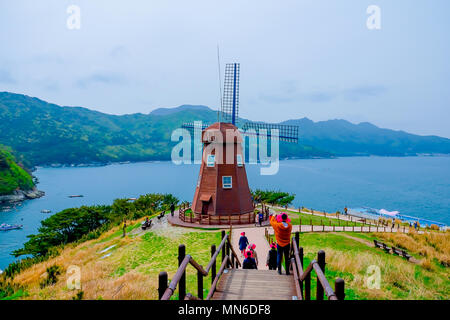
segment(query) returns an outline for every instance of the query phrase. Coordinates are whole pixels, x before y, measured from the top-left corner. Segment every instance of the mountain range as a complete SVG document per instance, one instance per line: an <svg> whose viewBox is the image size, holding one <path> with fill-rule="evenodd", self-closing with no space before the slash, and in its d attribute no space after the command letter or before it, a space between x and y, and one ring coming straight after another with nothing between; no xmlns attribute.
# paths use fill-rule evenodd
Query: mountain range
<svg viewBox="0 0 450 320"><path fill-rule="evenodd" d="M184 105L174 108L159 108L148 114L111 115L85 108L60 106L29 96L7 92L0 92L0 143L13 149L16 157L27 166L58 164L79 164L127 161L170 160L172 147L178 142L172 142L170 138L173 130L181 126L185 122L200 120L210 124L217 121L217 112L205 106ZM359 156L363 155L398 156L425 154L450 154L450 139L434 136L421 136L399 131L380 128L367 122L356 124L343 120L332 120L315 122L306 118L281 122L281 124L299 125L299 144L281 143L280 154L282 158L328 158L338 156Z"/></svg>

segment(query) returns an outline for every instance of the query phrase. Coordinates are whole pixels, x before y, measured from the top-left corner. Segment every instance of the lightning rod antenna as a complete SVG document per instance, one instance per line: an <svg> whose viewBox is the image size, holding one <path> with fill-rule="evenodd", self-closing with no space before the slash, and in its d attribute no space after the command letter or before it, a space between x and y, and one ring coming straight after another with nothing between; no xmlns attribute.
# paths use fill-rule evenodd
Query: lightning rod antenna
<svg viewBox="0 0 450 320"><path fill-rule="evenodd" d="M221 82L221 78L220 61L220 56L219 45L217 45L217 50L218 68L219 86L219 90L220 98L219 96L220 104L220 110L218 107L217 115L217 119L220 124L220 111L222 108L223 101L222 98Z"/></svg>

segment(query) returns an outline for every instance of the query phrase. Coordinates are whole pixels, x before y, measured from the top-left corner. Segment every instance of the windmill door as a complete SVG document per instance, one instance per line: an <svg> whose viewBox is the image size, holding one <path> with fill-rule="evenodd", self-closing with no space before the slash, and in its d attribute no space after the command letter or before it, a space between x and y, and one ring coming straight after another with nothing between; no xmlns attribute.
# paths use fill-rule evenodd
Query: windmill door
<svg viewBox="0 0 450 320"><path fill-rule="evenodd" d="M208 213L209 204L211 203L211 195L209 194L205 195L202 195L200 198L200 199L202 202L202 210L201 214L203 215L207 215Z"/></svg>
<svg viewBox="0 0 450 320"><path fill-rule="evenodd" d="M203 201L202 202L202 213L200 214L205 215L209 214L208 213L209 202Z"/></svg>

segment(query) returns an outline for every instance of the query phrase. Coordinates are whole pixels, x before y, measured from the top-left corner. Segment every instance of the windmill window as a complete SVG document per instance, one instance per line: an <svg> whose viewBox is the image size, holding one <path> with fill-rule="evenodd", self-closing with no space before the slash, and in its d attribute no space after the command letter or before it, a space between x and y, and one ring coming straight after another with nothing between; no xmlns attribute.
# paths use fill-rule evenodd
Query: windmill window
<svg viewBox="0 0 450 320"><path fill-rule="evenodd" d="M242 155L240 154L238 154L237 157L237 163L238 167L242 167L243 165Z"/></svg>
<svg viewBox="0 0 450 320"><path fill-rule="evenodd" d="M208 155L207 162L207 167L214 167L215 165L215 155Z"/></svg>
<svg viewBox="0 0 450 320"><path fill-rule="evenodd" d="M223 176L222 179L223 188L225 189L229 189L232 188L232 177L230 176Z"/></svg>

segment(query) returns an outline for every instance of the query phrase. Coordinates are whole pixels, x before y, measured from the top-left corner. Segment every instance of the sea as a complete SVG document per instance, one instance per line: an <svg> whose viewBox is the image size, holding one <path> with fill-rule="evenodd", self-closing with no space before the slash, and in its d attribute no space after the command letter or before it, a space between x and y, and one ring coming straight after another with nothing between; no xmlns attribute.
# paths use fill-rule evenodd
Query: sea
<svg viewBox="0 0 450 320"><path fill-rule="evenodd" d="M342 211L344 207L353 208L366 207L391 211L397 211L401 214L434 220L450 225L450 157L442 156L420 157L346 157L334 159L301 159L280 161L278 173L271 175L261 175L261 165L246 164L249 185L253 189L265 189L285 191L296 195L293 206L298 207L302 206L327 212ZM181 200L192 201L199 171L199 165L189 164L176 165L171 162L138 162L140 163L113 164L105 166L89 167L38 168L33 174L39 179L38 189L46 192L43 198L26 201L19 206L0 211L0 223L17 224L23 225L23 229L7 231L0 231L0 270L4 268L16 259L10 253L23 246L29 235L37 232L42 220L61 210L83 205L110 204L117 198L132 198L148 193L172 193ZM69 195L84 195L78 198L70 198ZM41 210L51 210L51 213L42 213Z"/></svg>

